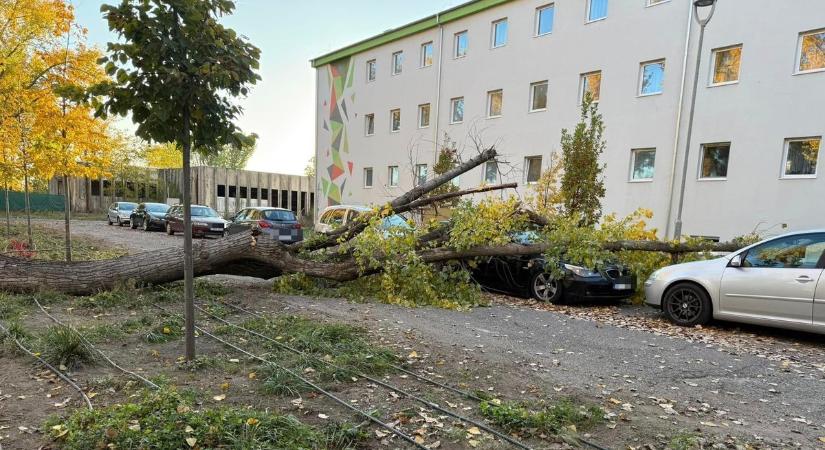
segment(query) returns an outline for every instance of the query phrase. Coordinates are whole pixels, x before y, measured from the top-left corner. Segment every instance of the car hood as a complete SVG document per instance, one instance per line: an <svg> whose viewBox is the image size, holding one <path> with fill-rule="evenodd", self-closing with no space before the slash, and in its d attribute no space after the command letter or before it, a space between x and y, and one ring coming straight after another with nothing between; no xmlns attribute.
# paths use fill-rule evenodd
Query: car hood
<svg viewBox="0 0 825 450"><path fill-rule="evenodd" d="M684 278L703 277L707 275L715 276L717 275L721 276L722 271L727 265L732 255L725 256L708 260L696 261L667 266L658 270L658 277L677 277Z"/></svg>
<svg viewBox="0 0 825 450"><path fill-rule="evenodd" d="M226 223L226 220L216 217L193 216L192 219L193 222L218 223Z"/></svg>

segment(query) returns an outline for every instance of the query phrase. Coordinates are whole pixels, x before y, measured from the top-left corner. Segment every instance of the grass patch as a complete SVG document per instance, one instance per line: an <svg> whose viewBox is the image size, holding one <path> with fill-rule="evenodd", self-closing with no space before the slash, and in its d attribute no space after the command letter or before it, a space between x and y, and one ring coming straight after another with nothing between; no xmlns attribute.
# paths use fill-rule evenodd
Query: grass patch
<svg viewBox="0 0 825 450"><path fill-rule="evenodd" d="M3 293L0 292L0 319L5 320L14 320L18 318L28 311L33 302L28 301L22 296Z"/></svg>
<svg viewBox="0 0 825 450"><path fill-rule="evenodd" d="M487 419L509 432L514 432L529 436L542 434L565 437L574 436L577 432L588 429L599 423L603 420L604 412L601 408L594 406L586 406L578 404L570 399L563 399L554 404L536 409L529 409L521 404L494 400L482 402L479 407L482 415Z"/></svg>
<svg viewBox="0 0 825 450"><path fill-rule="evenodd" d="M698 438L695 434L684 432L686 433L680 433L672 437L670 441L668 442L667 449L672 450L693 450L699 448Z"/></svg>
<svg viewBox="0 0 825 450"><path fill-rule="evenodd" d="M95 361L91 352L83 343L80 337L74 332L68 328L63 326L51 326L40 336L40 342L42 357L47 361L54 365L63 365L72 370L85 364L90 364Z"/></svg>
<svg viewBox="0 0 825 450"><path fill-rule="evenodd" d="M34 246L31 256L35 259L42 260L61 261L65 260L65 239L63 231L47 227L32 225L32 235ZM74 261L98 260L115 258L125 255L126 251L121 248L107 247L94 240L82 236L72 235L72 255ZM4 229L0 236L0 252L5 252L13 248L15 242L22 243L28 242L26 225L20 224L14 224L11 228L11 235L7 236ZM19 255L20 252L13 252Z"/></svg>
<svg viewBox="0 0 825 450"><path fill-rule="evenodd" d="M166 318L160 323L144 333L142 337L145 342L154 344L159 343L163 343L180 338L183 334L183 328L184 324L183 319L176 316L171 316Z"/></svg>
<svg viewBox="0 0 825 450"><path fill-rule="evenodd" d="M305 358L287 351L272 343L267 343L267 350L278 354L278 361L288 361L292 367L297 366L302 369L311 368L321 381L335 381L349 380L358 372L376 376L384 375L392 370L391 365L397 362L397 357L388 349L373 345L366 337L366 331L362 328L346 324L327 324L296 316L281 316L271 319L254 319L244 322L242 326L268 336L295 349L345 369L338 369L313 358Z"/></svg>
<svg viewBox="0 0 825 450"><path fill-rule="evenodd" d="M281 368L270 365L263 367L261 371L264 377L264 381L262 387L264 392L280 396L287 396L294 397L301 393L312 391L311 387L302 381Z"/></svg>
<svg viewBox="0 0 825 450"><path fill-rule="evenodd" d="M45 425L50 432L56 448L68 450L96 448L225 448L247 449L260 448L306 449L329 448L352 448L367 436L364 432L350 424L337 424L325 429L320 429L304 424L292 416L286 416L260 411L227 407L214 409L197 408L187 397L169 389L163 389L156 392L145 392L142 397L128 404L114 405L92 411L78 410L64 421L59 418L49 419Z"/></svg>

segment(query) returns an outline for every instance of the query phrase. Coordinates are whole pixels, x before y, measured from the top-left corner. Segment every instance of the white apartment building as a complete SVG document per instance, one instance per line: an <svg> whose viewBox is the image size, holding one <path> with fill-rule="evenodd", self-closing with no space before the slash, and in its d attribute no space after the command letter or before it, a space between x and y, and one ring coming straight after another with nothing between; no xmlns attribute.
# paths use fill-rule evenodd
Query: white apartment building
<svg viewBox="0 0 825 450"><path fill-rule="evenodd" d="M672 236L679 198L691 93L697 56L701 62L684 197L683 234L716 237L723 240L756 230L766 234L825 226L825 164L819 148L825 129L825 0L719 0L705 34L702 55L697 55L699 27L693 17L692 0L474 0L313 59L317 81L316 150L318 211L330 204L379 204L397 196L430 175L445 132L469 158L474 152L471 136L497 148L500 160L466 173L458 179L462 188L497 182L519 181L518 194L523 196L560 147L561 130L575 128L584 91L596 96L606 127L604 212L625 215L640 207L651 208L660 236Z"/></svg>

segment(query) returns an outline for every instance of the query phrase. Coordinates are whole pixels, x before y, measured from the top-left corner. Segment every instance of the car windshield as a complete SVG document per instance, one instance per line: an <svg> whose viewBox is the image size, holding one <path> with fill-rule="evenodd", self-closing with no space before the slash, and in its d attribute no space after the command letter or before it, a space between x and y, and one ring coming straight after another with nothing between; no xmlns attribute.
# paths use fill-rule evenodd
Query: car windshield
<svg viewBox="0 0 825 450"><path fill-rule="evenodd" d="M407 228L411 228L405 219L399 215L393 215L383 219L382 224L382 228L389 228L396 227Z"/></svg>
<svg viewBox="0 0 825 450"><path fill-rule="evenodd" d="M273 221L295 221L296 219L294 213L290 211L278 210L266 210L262 212L265 218L265 219Z"/></svg>
<svg viewBox="0 0 825 450"><path fill-rule="evenodd" d="M191 212L191 217L219 217L219 215L216 211L209 207L192 207Z"/></svg>
<svg viewBox="0 0 825 450"><path fill-rule="evenodd" d="M134 210L137 205L133 203L120 203L119 205L119 209L124 210Z"/></svg>
<svg viewBox="0 0 825 450"><path fill-rule="evenodd" d="M149 204L147 205L146 206L146 210L150 212L164 213L168 211L170 207L168 205L162 204Z"/></svg>

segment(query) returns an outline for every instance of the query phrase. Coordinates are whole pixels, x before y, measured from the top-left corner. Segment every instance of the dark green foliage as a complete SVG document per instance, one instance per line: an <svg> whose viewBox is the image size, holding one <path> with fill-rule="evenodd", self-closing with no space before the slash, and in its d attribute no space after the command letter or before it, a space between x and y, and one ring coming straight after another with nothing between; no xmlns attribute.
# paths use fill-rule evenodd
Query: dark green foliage
<svg viewBox="0 0 825 450"><path fill-rule="evenodd" d="M525 435L544 434L555 436L566 435L589 428L603 420L604 413L602 409L596 406L584 407L569 399L564 399L552 405L533 410L518 404L491 400L480 403L480 410L483 416L495 424L510 432L517 432Z"/></svg>
<svg viewBox="0 0 825 450"><path fill-rule="evenodd" d="M176 316L165 318L161 323L147 331L143 336L144 341L151 343L163 343L180 337L183 333L182 329L183 325L182 319Z"/></svg>
<svg viewBox="0 0 825 450"><path fill-rule="evenodd" d="M70 369L77 368L84 364L92 363L94 360L92 353L83 343L81 339L75 332L68 328L63 326L50 326L41 337L40 342L42 357L47 361L54 365L63 365Z"/></svg>
<svg viewBox="0 0 825 450"><path fill-rule="evenodd" d="M301 393L311 391L313 388L295 376L283 369L275 366L268 365L262 368L264 382L263 387L264 392L280 396L285 396L294 397Z"/></svg>
<svg viewBox="0 0 825 450"><path fill-rule="evenodd" d="M143 393L142 398L127 404L109 406L92 411L78 410L64 421L59 418L50 419L46 424L54 439L57 448L68 450L82 450L98 448L147 448L160 449L209 448L255 449L263 448L296 449L347 448L355 446L364 436L363 432L350 425L339 424L326 430L319 430L302 423L292 416L284 416L267 412L235 408L197 409L191 399L173 390L163 390Z"/></svg>
<svg viewBox="0 0 825 450"><path fill-rule="evenodd" d="M261 78L256 73L260 50L219 22L218 17L231 14L236 5L230 0L160 0L150 1L122 0L119 6L103 5L101 9L111 31L121 37L120 41L107 43L108 55L99 61L115 82L99 87L99 91L109 97L98 109L98 114L130 114L137 125L136 135L148 141L161 142L177 142L204 151L214 151L224 144L241 145L242 137L232 122L241 112L241 107L230 98L247 94L249 85Z"/></svg>
<svg viewBox="0 0 825 450"><path fill-rule="evenodd" d="M595 225L601 216L602 211L601 200L605 195L605 191L602 173L605 166L598 161L606 146L606 142L603 140L604 126L596 104L588 94L581 105L581 119L572 134L567 129L563 129L561 138L563 174L561 181L561 192L564 202L564 209L567 216L579 218L581 225L588 226Z"/></svg>

